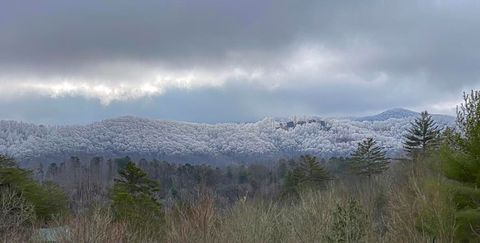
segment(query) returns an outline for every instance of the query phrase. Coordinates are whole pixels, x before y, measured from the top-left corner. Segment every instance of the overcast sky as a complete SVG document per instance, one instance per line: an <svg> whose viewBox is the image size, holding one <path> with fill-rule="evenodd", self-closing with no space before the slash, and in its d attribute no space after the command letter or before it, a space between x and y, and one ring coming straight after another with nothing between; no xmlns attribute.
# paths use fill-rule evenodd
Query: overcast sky
<svg viewBox="0 0 480 243"><path fill-rule="evenodd" d="M7 0L0 3L0 119L13 119L39 123L58 124L84 123L117 116L130 115L152 118L204 122L254 121L266 117L286 117L296 115L338 116L367 114L398 107L452 114L464 91L480 88L480 1L449 0L395 1L329 1L245 0L239 1L211 0L139 1L126 0L38 1Z"/></svg>

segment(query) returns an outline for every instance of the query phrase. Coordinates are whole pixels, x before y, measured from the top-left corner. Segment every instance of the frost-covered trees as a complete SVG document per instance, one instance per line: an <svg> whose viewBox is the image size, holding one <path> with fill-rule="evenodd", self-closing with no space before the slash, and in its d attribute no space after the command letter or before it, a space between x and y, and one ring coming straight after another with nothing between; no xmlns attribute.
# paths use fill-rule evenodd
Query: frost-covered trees
<svg viewBox="0 0 480 243"><path fill-rule="evenodd" d="M368 138L358 144L357 148L352 154L351 158L352 160L351 165L351 169L353 173L360 175L365 175L369 177L369 178L373 175L381 173L388 169L389 162L386 157L386 153L381 146L379 146L376 140L372 138Z"/></svg>
<svg viewBox="0 0 480 243"><path fill-rule="evenodd" d="M391 119L376 121L360 121L344 119L327 119L323 123L306 123L287 130L276 127L281 121L266 119L253 123L205 124L155 120L130 117L122 117L80 126L40 126L18 122L0 121L0 153L8 154L23 162L36 161L61 162L72 156L84 157L91 156L119 157L123 156L164 159L171 161L194 162L229 162L243 160L266 160L288 156L299 156L303 154L311 154L318 157L347 156L354 150L358 142L368 137L374 137L385 146L389 154L402 150L402 136L413 118ZM330 129L325 129L326 123Z"/></svg>
<svg viewBox="0 0 480 243"><path fill-rule="evenodd" d="M438 146L440 132L436 123L428 112L426 110L420 114L420 116L412 122L407 134L405 136L404 147L408 154L413 157L419 153L424 154L429 149L434 148Z"/></svg>

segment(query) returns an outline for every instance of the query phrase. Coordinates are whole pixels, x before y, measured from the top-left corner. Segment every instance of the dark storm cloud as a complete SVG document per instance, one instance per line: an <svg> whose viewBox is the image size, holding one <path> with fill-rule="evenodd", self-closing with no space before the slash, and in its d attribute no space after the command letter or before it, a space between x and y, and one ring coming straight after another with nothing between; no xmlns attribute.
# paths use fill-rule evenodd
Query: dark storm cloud
<svg viewBox="0 0 480 243"><path fill-rule="evenodd" d="M296 4L290 1L209 1L106 1L60 1L32 2L27 5L14 0L3 5L1 34L4 38L0 47L2 60L7 63L16 62L22 64L29 63L33 65L59 65L90 61L95 62L99 59L139 59L149 61L163 61L168 64L195 64L200 60L205 63L215 63L231 51L280 49L295 39L305 21L302 15L290 14L294 12L303 13L310 12L306 4Z"/></svg>
<svg viewBox="0 0 480 243"><path fill-rule="evenodd" d="M49 107L55 103L59 114L67 114L70 106L90 107L114 116L128 113L129 107L153 100L162 103L162 112L147 107L140 115L204 121L245 120L271 115L278 116L298 113L341 114L399 106L425 108L434 105L440 110L452 107L441 107L460 96L462 90L480 87L480 32L476 30L480 22L480 2L461 0L393 1L374 0L370 1L253 1L190 0L180 1L87 1L3 1L0 5L0 88L0 94L8 96L7 88L18 91L26 90L25 94L9 98L10 105L0 106L2 113L12 111L18 106L22 117L40 116L24 106L31 94ZM90 98L98 98L109 107L101 106ZM203 115L195 115L195 110L204 110ZM212 108L199 109L199 103Z"/></svg>
<svg viewBox="0 0 480 243"><path fill-rule="evenodd" d="M449 70L455 72L465 69L470 72L479 62L479 51L475 48L480 39L480 32L474 30L480 22L480 4L476 1L266 1L222 1L218 0L188 1L88 1L38 1L26 3L21 1L7 1L2 4L0 28L0 59L3 65L11 64L40 66L51 65L55 68L76 69L68 65L94 63L100 60L130 59L165 63L167 65L215 65L228 59L229 53L236 52L255 57L244 62L255 62L260 56L262 64L268 60L270 55L275 58L275 53L302 41L319 43L327 47L342 50L355 45L361 48L365 45L371 45L380 51L365 66L382 64L379 68L396 71L409 71L414 67L435 71Z"/></svg>

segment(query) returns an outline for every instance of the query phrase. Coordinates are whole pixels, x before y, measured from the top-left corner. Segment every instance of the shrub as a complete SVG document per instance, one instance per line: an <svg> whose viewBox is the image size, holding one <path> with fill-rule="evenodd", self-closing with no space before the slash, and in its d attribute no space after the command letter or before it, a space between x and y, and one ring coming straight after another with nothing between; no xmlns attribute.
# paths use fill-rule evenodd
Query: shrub
<svg viewBox="0 0 480 243"><path fill-rule="evenodd" d="M367 226L366 225L367 221L366 218L367 216L357 200L350 198L346 202L337 203L335 210L332 215L333 221L327 236L327 240L331 242L361 242L365 240Z"/></svg>

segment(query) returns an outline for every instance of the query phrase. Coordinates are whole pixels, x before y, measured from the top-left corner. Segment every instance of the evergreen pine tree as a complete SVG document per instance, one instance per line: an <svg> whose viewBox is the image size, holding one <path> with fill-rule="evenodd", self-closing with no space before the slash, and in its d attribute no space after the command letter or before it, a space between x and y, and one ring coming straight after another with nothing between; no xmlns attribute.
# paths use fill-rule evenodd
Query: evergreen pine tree
<svg viewBox="0 0 480 243"><path fill-rule="evenodd" d="M413 156L419 152L423 154L429 149L434 148L438 146L440 132L436 123L428 112L426 110L419 115L421 116L417 118L411 123L411 127L408 129L408 133L405 135L404 148L410 156Z"/></svg>
<svg viewBox="0 0 480 243"><path fill-rule="evenodd" d="M317 157L307 155L301 157L301 162L298 166L296 176L300 177L299 178L299 184L303 186L319 186L323 184L326 180L330 179L329 173L324 166L320 165L316 158Z"/></svg>
<svg viewBox="0 0 480 243"><path fill-rule="evenodd" d="M351 166L353 173L361 175L367 175L369 178L373 175L381 173L388 169L389 162L385 156L386 152L378 145L376 140L372 138L368 138L363 141L359 143L356 150L352 153L351 157L352 161Z"/></svg>
<svg viewBox="0 0 480 243"><path fill-rule="evenodd" d="M458 241L471 242L477 242L480 231L480 130L480 91L472 91L470 95L464 94L464 103L457 111L457 127L459 131L455 132L451 132L441 151L442 165L442 170L446 177L452 180L449 191L453 192L453 199L457 207L456 220Z"/></svg>
<svg viewBox="0 0 480 243"><path fill-rule="evenodd" d="M135 165L132 161L128 161L124 167L119 172L120 178L115 179L115 183L113 187L112 204L113 211L118 219L126 220L135 223L148 221L148 223L162 223L164 217L161 204L155 199L154 194L159 191L159 186L157 182L147 178L147 174Z"/></svg>
<svg viewBox="0 0 480 243"><path fill-rule="evenodd" d="M298 189L299 190L318 187L324 184L325 181L331 179L331 177L329 173L325 167L319 164L315 157L307 155L305 156L301 156L301 160L299 164L292 170L288 172L285 178L284 187L284 193L298 193Z"/></svg>
<svg viewBox="0 0 480 243"><path fill-rule="evenodd" d="M40 183L34 180L33 177L32 171L19 168L15 160L9 156L0 155L0 190L5 190L16 191L24 197L25 201L32 205L37 219L42 220L48 220L56 214L62 213L66 210L67 202L66 195L60 187L52 183Z"/></svg>

